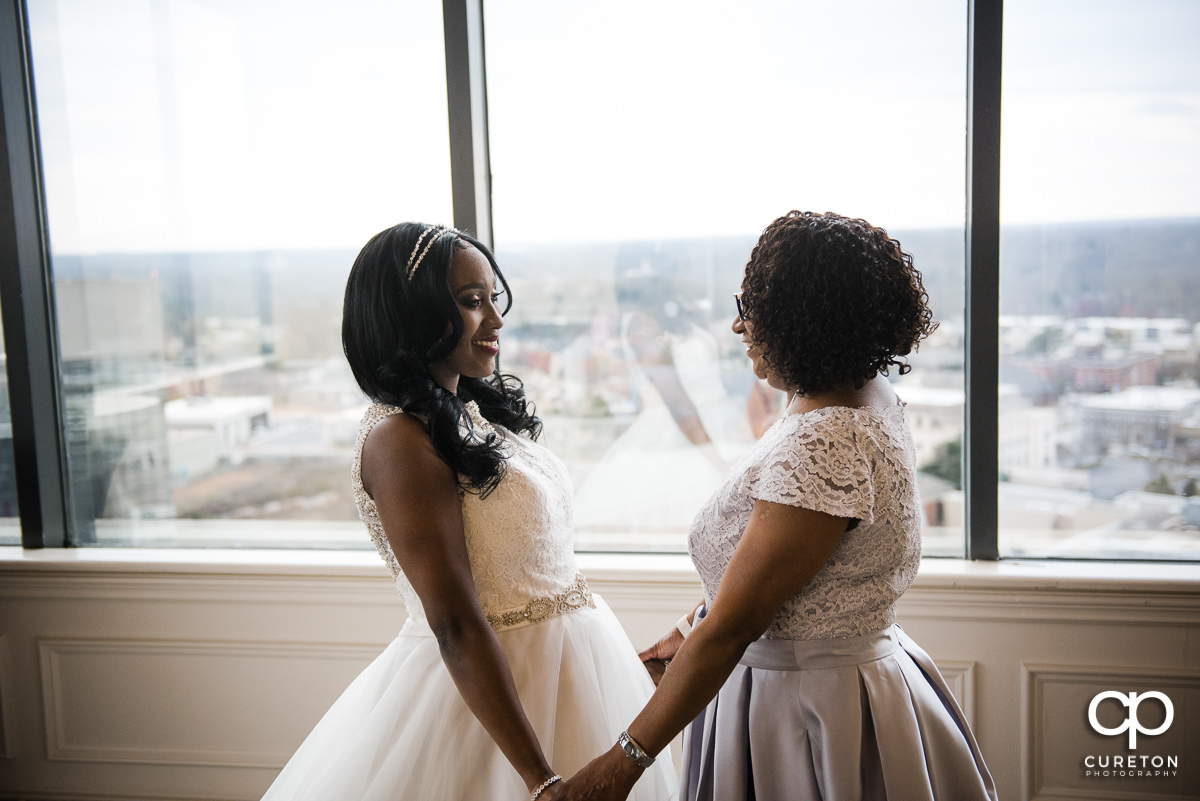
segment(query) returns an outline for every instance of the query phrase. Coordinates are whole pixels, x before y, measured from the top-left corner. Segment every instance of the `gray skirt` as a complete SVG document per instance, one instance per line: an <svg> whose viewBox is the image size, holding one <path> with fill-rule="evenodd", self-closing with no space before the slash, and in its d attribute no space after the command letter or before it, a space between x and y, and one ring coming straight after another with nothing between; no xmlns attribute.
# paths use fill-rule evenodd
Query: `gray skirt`
<svg viewBox="0 0 1200 801"><path fill-rule="evenodd" d="M853 799L891 799L895 801L996 801L996 791L973 736L959 708L930 657L896 625L883 631L856 638L821 640L761 639L750 646L717 696L685 731L681 798L691 801L847 801Z"/></svg>

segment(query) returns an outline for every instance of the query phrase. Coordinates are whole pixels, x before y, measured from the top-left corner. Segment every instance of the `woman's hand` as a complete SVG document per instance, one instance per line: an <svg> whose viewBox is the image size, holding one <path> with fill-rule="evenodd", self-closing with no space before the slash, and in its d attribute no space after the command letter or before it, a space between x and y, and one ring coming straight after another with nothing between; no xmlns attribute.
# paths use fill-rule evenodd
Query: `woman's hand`
<svg viewBox="0 0 1200 801"><path fill-rule="evenodd" d="M654 684L657 687L663 676L669 662L675 655L684 642L684 638L678 628L673 628L665 634L653 645L639 653L639 657L642 661Z"/></svg>
<svg viewBox="0 0 1200 801"><path fill-rule="evenodd" d="M684 642L685 638L677 625L661 637L655 644L640 652L639 656L651 677L656 688L663 676L668 665ZM690 625L695 627L700 608L704 606L703 600L687 616Z"/></svg>
<svg viewBox="0 0 1200 801"><path fill-rule="evenodd" d="M563 795L564 789L564 785L563 781L558 781L546 788L538 797L537 801L562 801L568 797Z"/></svg>
<svg viewBox="0 0 1200 801"><path fill-rule="evenodd" d="M614 747L595 759L566 781L557 783L552 786L560 788L560 794L554 796L553 801L625 801L643 770L623 753L618 747ZM538 801L543 801L545 794Z"/></svg>

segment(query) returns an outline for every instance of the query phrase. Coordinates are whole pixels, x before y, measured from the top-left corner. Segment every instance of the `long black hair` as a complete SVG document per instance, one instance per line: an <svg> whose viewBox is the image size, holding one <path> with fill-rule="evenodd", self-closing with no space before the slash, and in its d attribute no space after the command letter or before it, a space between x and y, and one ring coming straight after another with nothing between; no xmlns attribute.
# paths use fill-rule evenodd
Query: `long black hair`
<svg viewBox="0 0 1200 801"><path fill-rule="evenodd" d="M423 420L438 454L457 473L461 488L486 496L502 479L506 468L500 435L466 435L469 423L465 402L475 401L485 419L536 439L543 428L517 377L496 371L488 378L459 377L456 395L435 382L429 366L445 358L455 349L463 334L462 319L449 282L454 250L473 247L486 257L506 295L505 314L511 306L511 291L490 250L475 238L457 230L408 221L382 231L369 240L355 260L347 282L343 308L342 339L344 352L358 385L372 401L395 406ZM414 261L420 263L409 276Z"/></svg>

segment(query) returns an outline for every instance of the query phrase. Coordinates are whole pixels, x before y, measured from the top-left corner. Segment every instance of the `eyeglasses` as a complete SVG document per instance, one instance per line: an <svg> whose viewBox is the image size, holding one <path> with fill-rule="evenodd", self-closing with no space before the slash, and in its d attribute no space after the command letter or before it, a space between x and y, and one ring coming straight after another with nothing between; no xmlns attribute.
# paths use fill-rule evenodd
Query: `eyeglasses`
<svg viewBox="0 0 1200 801"><path fill-rule="evenodd" d="M734 293L734 297L738 315L744 322L749 319L742 302L742 292Z"/></svg>

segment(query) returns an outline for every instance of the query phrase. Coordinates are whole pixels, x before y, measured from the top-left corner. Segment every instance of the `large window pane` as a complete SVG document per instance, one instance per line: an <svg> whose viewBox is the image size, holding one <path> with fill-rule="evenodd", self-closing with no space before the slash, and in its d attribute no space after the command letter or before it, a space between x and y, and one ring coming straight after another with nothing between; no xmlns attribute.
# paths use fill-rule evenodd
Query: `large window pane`
<svg viewBox="0 0 1200 801"><path fill-rule="evenodd" d="M918 445L927 515L927 553L963 553L961 484L965 73L965 5L955 0L907 3L703 2L567 4L542 0L506 0L486 3L489 123L497 256L514 288L515 306L508 319L505 367L523 377L546 422L546 441L565 459L576 481L576 518L580 548L682 549L689 522L725 470L779 413L779 397L753 378L738 338L729 331L742 269L759 232L774 218L794 208L862 216L897 236L924 272L941 328L913 360L916 369L899 383Z"/></svg>
<svg viewBox="0 0 1200 801"><path fill-rule="evenodd" d="M350 493L349 466L358 417L366 405L343 362L339 334L342 289L356 250L376 231L403 219L449 220L451 212L441 4L435 1L350 0L336 4L274 0L219 1L31 0L30 9L65 401L73 524L77 544L365 544Z"/></svg>
<svg viewBox="0 0 1200 801"><path fill-rule="evenodd" d="M1184 0L1079 3L1062 0L1011 0L1005 3L1001 261L1000 550L1004 556L1188 559L1200 557L1200 400L1197 366L1200 346L1200 55L1192 36L1200 27L1200 5Z"/></svg>

